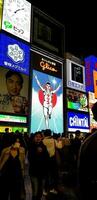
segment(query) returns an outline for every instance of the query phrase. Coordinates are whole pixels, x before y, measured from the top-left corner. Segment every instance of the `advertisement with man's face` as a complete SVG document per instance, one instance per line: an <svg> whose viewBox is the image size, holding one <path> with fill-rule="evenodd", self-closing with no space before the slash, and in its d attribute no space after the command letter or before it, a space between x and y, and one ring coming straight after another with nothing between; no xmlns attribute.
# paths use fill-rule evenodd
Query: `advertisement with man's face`
<svg viewBox="0 0 97 200"><path fill-rule="evenodd" d="M32 79L32 92L31 119L31 132L35 132L39 130L51 129L53 132L58 133L63 133L63 106L62 83L62 79L40 72L35 70L33 70Z"/></svg>
<svg viewBox="0 0 97 200"><path fill-rule="evenodd" d="M0 67L0 113L13 113L21 115L27 115L28 113L28 85L29 79L28 81L28 76L25 75L15 71L11 71L10 69L5 69L7 68Z"/></svg>

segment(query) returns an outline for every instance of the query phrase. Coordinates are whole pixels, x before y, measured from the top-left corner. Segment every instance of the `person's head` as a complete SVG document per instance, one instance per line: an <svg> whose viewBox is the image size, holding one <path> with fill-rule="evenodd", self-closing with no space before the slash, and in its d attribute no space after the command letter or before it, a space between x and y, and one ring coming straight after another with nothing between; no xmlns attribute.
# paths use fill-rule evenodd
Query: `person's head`
<svg viewBox="0 0 97 200"><path fill-rule="evenodd" d="M76 130L75 132L75 136L78 137L80 136L80 130Z"/></svg>
<svg viewBox="0 0 97 200"><path fill-rule="evenodd" d="M45 129L44 134L45 138L47 136L51 136L51 130L49 129Z"/></svg>
<svg viewBox="0 0 97 200"><path fill-rule="evenodd" d="M5 128L5 133L9 133L9 128Z"/></svg>
<svg viewBox="0 0 97 200"><path fill-rule="evenodd" d="M39 143L42 141L43 137L41 132L39 131L40 132L36 132L34 136L34 142L38 144Z"/></svg>
<svg viewBox="0 0 97 200"><path fill-rule="evenodd" d="M93 117L96 122L97 120L97 102L93 104L92 109Z"/></svg>
<svg viewBox="0 0 97 200"><path fill-rule="evenodd" d="M46 86L45 84L47 90L51 90L51 86L50 82L46 82Z"/></svg>
<svg viewBox="0 0 97 200"><path fill-rule="evenodd" d="M22 88L23 82L23 78L20 73L13 71L9 70L6 74L6 83L8 92L10 96L15 96L19 95Z"/></svg>

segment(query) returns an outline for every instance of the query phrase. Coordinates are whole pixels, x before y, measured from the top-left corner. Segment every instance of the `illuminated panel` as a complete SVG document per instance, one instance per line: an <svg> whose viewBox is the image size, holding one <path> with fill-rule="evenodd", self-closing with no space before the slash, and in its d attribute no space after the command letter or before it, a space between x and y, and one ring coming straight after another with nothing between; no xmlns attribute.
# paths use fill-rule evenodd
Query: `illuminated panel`
<svg viewBox="0 0 97 200"><path fill-rule="evenodd" d="M3 4L2 0L0 0L0 31L1 29L2 17L2 4Z"/></svg>
<svg viewBox="0 0 97 200"><path fill-rule="evenodd" d="M27 132L28 129L25 127L12 127L12 132L14 132L18 130L19 132L23 133Z"/></svg>
<svg viewBox="0 0 97 200"><path fill-rule="evenodd" d="M23 0L11 0L13 1L8 0L4 0L3 18L2 27L2 29L22 39L28 42L30 42L30 28L31 12L31 3L27 2L29 1Z"/></svg>
<svg viewBox="0 0 97 200"><path fill-rule="evenodd" d="M9 128L9 132L14 132L18 130L20 132L27 132L27 128L25 127L19 127L5 126L0 126L0 132L4 133L5 132L5 128Z"/></svg>
<svg viewBox="0 0 97 200"><path fill-rule="evenodd" d="M97 128L97 123L93 118L93 116L92 109L91 109L94 103L97 102L97 99L95 99L95 94L93 92L89 92L89 105L90 119L90 130L94 129L92 128Z"/></svg>
<svg viewBox="0 0 97 200"><path fill-rule="evenodd" d="M62 88L61 83L62 85L62 79L40 72L35 70L33 70L32 79L32 96L31 120L31 132L35 132L39 130L48 129L48 128L52 130L53 132L58 133L63 133L63 97ZM46 84L48 82L49 82L51 87L50 90L50 92L45 89L47 89ZM52 92L53 90L53 94Z"/></svg>
<svg viewBox="0 0 97 200"><path fill-rule="evenodd" d="M63 68L62 62L56 60L51 58L50 56L46 56L43 54L36 51L32 51L31 54L31 58L33 69L40 71L47 74L61 78L62 76L62 66Z"/></svg>
<svg viewBox="0 0 97 200"><path fill-rule="evenodd" d="M68 117L68 131L73 132L77 131L75 130L80 130L82 132L89 132L89 127L90 129L89 124L89 115L87 114L82 113L72 112L71 111L67 113Z"/></svg>
<svg viewBox="0 0 97 200"><path fill-rule="evenodd" d="M28 115L28 91L29 81L29 77L24 74L18 73L20 72L12 71L11 70L1 67L0 68L0 113L11 113L15 114L15 113L19 115ZM21 82L22 80L22 84Z"/></svg>
<svg viewBox="0 0 97 200"><path fill-rule="evenodd" d="M27 123L27 118L22 116L17 116L5 115L1 115L0 113L0 121L3 122L10 122L23 123Z"/></svg>
<svg viewBox="0 0 97 200"><path fill-rule="evenodd" d="M22 73L28 75L29 73L30 57L30 47L27 45L15 39L8 36L5 35L7 34L0 33L0 65Z"/></svg>
<svg viewBox="0 0 97 200"><path fill-rule="evenodd" d="M84 93L68 89L67 88L66 94L67 92L67 99L66 97L67 101L67 108L70 109L78 110L88 112L89 111L88 106L88 98L86 93Z"/></svg>
<svg viewBox="0 0 97 200"><path fill-rule="evenodd" d="M82 65L76 63L68 59L66 61L67 77L67 87L77 90L85 92L85 67Z"/></svg>
<svg viewBox="0 0 97 200"><path fill-rule="evenodd" d="M94 70L93 73L94 86L94 93L96 100L97 98L97 71Z"/></svg>
<svg viewBox="0 0 97 200"><path fill-rule="evenodd" d="M95 90L94 86L95 88L94 83L94 77L95 79L94 74L95 74L96 74L97 68L97 57L96 57L92 55L86 58L85 59L85 75L86 81L85 79L86 85L86 90L87 92L91 91L89 92L94 92L94 88ZM93 74L94 71L95 73Z"/></svg>

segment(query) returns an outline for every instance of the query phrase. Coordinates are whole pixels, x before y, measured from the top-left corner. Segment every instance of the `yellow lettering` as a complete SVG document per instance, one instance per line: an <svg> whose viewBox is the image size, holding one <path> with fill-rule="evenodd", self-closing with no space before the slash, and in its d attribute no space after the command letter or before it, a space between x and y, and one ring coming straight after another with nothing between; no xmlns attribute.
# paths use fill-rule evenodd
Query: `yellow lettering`
<svg viewBox="0 0 97 200"><path fill-rule="evenodd" d="M54 68L55 67L49 66L51 65L46 62L42 61L40 62L40 66L44 72L45 68L46 69L50 71L56 72L59 71Z"/></svg>

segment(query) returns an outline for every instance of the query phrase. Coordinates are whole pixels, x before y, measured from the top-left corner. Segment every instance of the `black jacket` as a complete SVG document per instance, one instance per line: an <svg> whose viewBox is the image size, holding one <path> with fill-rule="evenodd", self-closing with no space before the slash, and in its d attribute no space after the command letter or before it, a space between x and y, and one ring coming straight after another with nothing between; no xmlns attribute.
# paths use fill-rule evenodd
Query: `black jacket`
<svg viewBox="0 0 97 200"><path fill-rule="evenodd" d="M78 160L78 176L79 186L82 197L82 199L86 199L88 200L92 199L93 200L97 199L97 132L91 134L83 143L80 149L80 152Z"/></svg>
<svg viewBox="0 0 97 200"><path fill-rule="evenodd" d="M42 142L38 144L34 143L33 142L29 149L28 152L29 168L29 173L31 176L38 177L44 177L46 176L48 172L49 162L49 155L46 147Z"/></svg>

